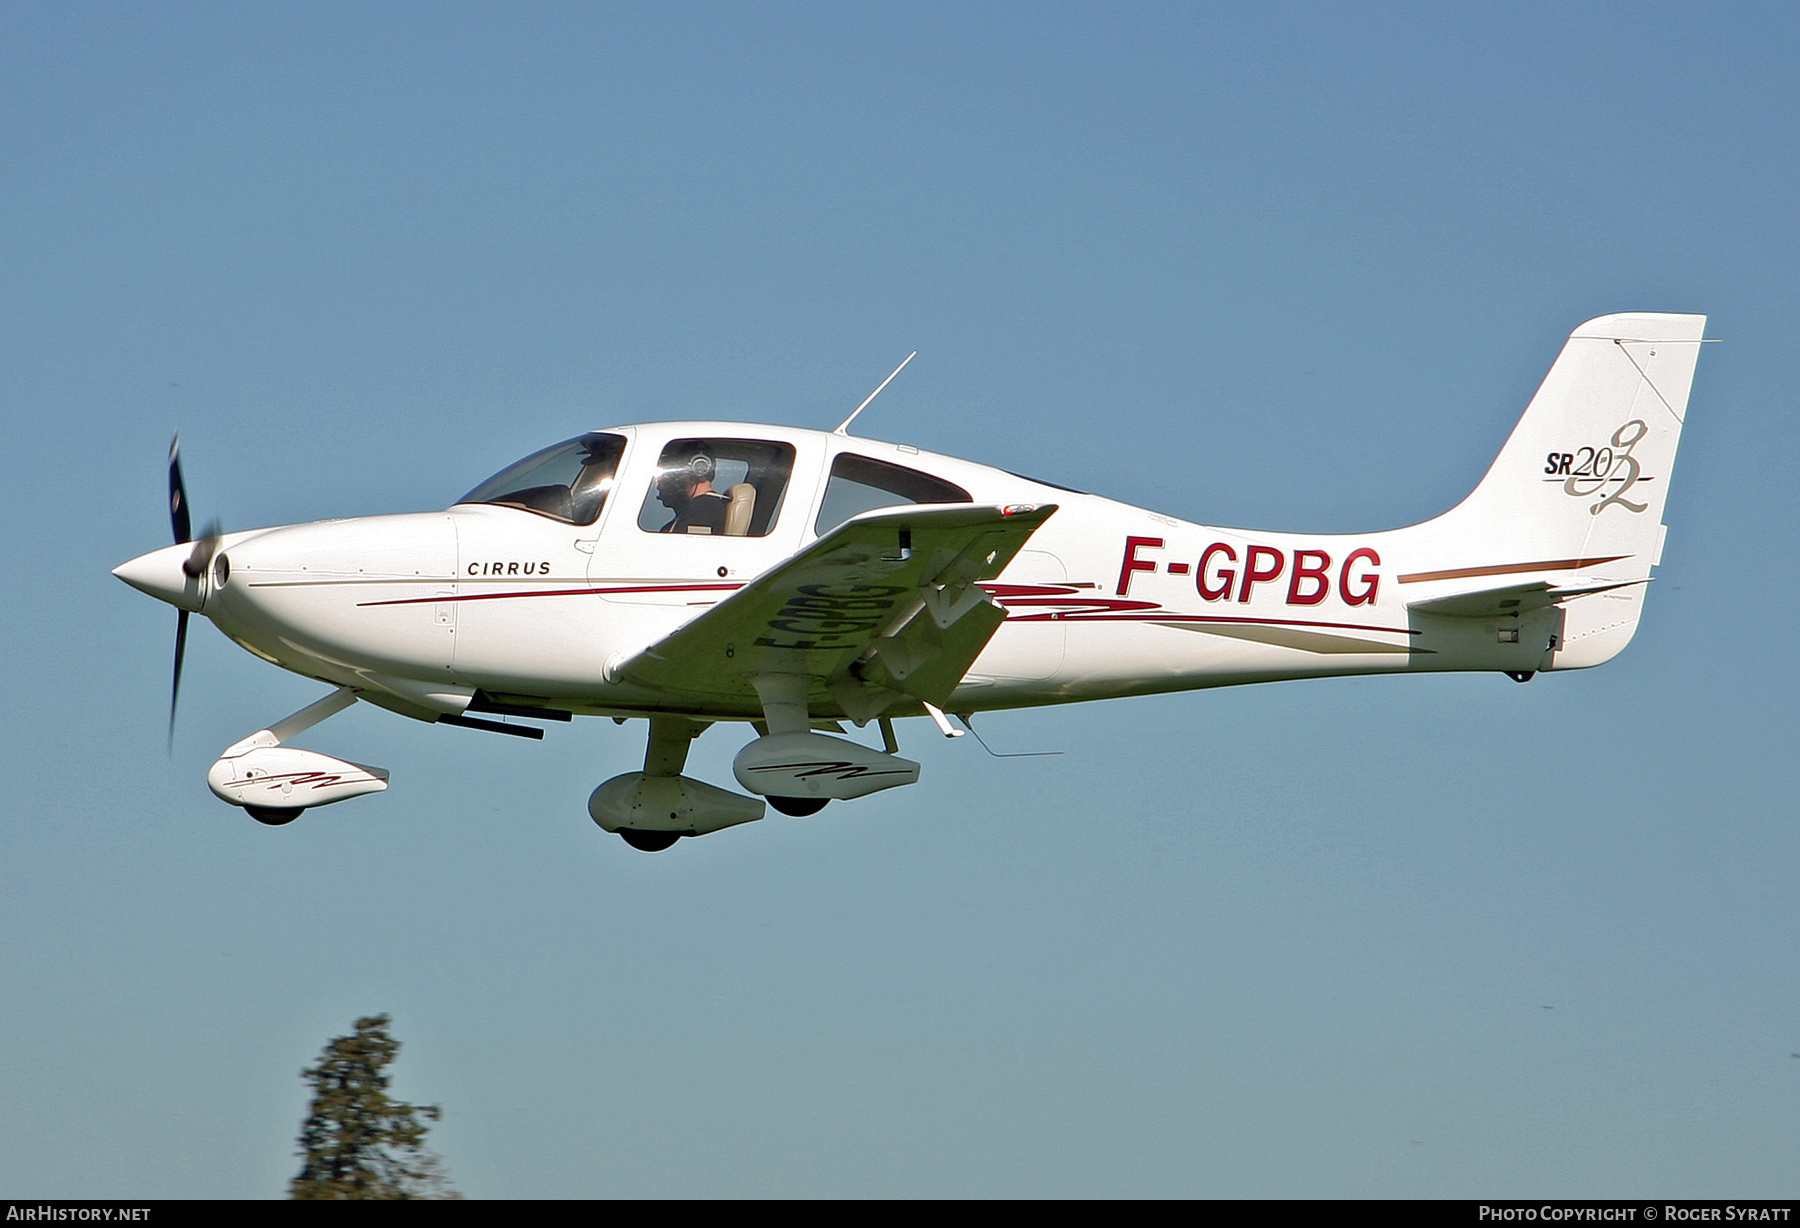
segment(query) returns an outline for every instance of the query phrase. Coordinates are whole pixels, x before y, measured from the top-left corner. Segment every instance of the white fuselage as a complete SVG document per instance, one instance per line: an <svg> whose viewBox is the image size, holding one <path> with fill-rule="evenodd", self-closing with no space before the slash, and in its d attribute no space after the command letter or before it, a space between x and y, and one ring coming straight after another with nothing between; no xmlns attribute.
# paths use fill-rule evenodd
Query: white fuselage
<svg viewBox="0 0 1800 1228"><path fill-rule="evenodd" d="M495 698L579 712L637 714L667 710L658 697L609 680L609 665L651 644L813 540L826 472L841 451L904 466L956 483L982 504L1055 503L1060 508L988 590L1009 615L955 692L956 710L968 712L1287 678L1424 669L1533 671L1546 663L1546 636L1559 611L1537 612L1546 629L1500 642L1495 625L1409 614L1404 600L1430 595L1441 549L1418 529L1344 536L1255 533L1207 527L908 447L799 429L728 423L679 423L613 429L629 440L612 495L596 523L581 528L517 507L462 503L446 511L333 520L225 535L218 548L226 563L204 579L199 610L247 650L301 674L435 710L434 696L478 689ZM793 445L796 459L785 499L766 536L672 535L639 527L663 442L682 435L751 436Z"/></svg>

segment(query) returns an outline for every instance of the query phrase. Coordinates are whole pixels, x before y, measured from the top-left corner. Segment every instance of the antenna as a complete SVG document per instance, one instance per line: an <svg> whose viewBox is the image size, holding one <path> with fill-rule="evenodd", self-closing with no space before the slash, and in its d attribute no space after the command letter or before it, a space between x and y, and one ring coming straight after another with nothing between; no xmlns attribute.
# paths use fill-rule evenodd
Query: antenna
<svg viewBox="0 0 1800 1228"><path fill-rule="evenodd" d="M1062 751L1034 752L995 752L988 745L972 724L972 713L965 714L959 713L956 718L963 724L967 731L976 737L977 741L990 756L998 758L1019 757L1041 757L1062 755Z"/></svg>
<svg viewBox="0 0 1800 1228"><path fill-rule="evenodd" d="M832 433L841 436L847 436L849 426L854 420L917 354L916 349L885 379L877 387Z"/></svg>

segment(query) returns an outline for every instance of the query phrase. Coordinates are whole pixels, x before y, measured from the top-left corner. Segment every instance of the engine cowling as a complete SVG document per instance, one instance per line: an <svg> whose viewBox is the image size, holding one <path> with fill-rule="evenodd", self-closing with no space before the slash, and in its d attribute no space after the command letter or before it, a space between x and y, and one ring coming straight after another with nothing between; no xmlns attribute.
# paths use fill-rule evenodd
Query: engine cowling
<svg viewBox="0 0 1800 1228"><path fill-rule="evenodd" d="M767 735L745 746L733 760L733 775L746 790L765 796L846 800L918 781L920 764L841 738L810 732Z"/></svg>
<svg viewBox="0 0 1800 1228"><path fill-rule="evenodd" d="M385 769L346 762L321 753L288 746L264 746L216 761L208 771L208 786L217 797L234 806L281 810L294 810L325 805L387 789L389 773Z"/></svg>

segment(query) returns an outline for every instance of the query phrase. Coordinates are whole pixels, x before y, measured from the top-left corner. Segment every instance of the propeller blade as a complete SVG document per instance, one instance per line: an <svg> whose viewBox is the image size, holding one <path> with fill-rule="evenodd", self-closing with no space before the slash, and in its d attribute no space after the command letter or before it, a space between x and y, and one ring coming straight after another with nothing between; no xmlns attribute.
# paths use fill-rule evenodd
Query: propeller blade
<svg viewBox="0 0 1800 1228"><path fill-rule="evenodd" d="M187 499L180 466L178 436L173 436L169 453L169 501L174 540L178 545L192 540L191 525Z"/></svg>
<svg viewBox="0 0 1800 1228"><path fill-rule="evenodd" d="M168 466L171 527L177 544L193 543L193 548L182 566L186 575L197 580L205 577L217 552L221 535L221 526L216 519L208 522L197 540L193 537L190 511L179 458L179 439L177 434L171 438ZM178 615L168 721L168 746L171 753L181 683L190 612L180 608Z"/></svg>
<svg viewBox="0 0 1800 1228"><path fill-rule="evenodd" d="M172 747L176 713L185 654L185 648L189 619L189 610L178 610L178 621L175 645L174 661L168 724L168 748L172 753Z"/></svg>
<svg viewBox="0 0 1800 1228"><path fill-rule="evenodd" d="M182 564L184 572L191 578L199 579L205 575L217 550L221 535L221 524L216 518L206 524L199 538L194 540L194 547L189 556Z"/></svg>

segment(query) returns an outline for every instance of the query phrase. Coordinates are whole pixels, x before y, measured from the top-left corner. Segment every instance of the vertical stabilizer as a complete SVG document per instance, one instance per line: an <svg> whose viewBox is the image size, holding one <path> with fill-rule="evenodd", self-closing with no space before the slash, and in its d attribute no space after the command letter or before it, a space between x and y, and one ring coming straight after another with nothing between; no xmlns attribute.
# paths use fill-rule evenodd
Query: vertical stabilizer
<svg viewBox="0 0 1800 1228"><path fill-rule="evenodd" d="M1499 455L1475 491L1449 513L1417 528L1421 557L1431 568L1402 579L1418 582L1413 597L1438 598L1451 588L1494 584L1501 575L1514 584L1539 579L1562 591L1609 588L1563 601L1564 629L1544 668L1579 668L1603 663L1623 648L1635 630L1651 568L1659 558L1663 536L1663 513L1705 322L1701 315L1626 313L1593 319L1575 329Z"/></svg>

